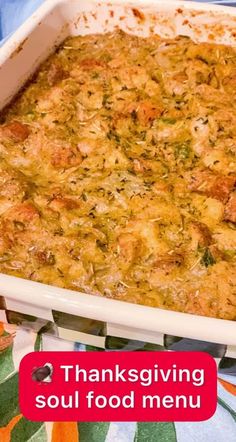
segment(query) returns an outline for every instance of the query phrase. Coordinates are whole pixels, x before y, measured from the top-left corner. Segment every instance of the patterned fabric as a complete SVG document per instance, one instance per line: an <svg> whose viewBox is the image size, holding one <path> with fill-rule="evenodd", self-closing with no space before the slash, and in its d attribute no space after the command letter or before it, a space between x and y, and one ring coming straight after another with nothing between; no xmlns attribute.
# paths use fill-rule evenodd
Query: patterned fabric
<svg viewBox="0 0 236 442"><path fill-rule="evenodd" d="M46 350L70 351L99 350L95 348L86 348L81 344L75 344L70 341L59 339L54 336L45 335L42 331L38 333L13 325L0 323L0 442L133 442L200 442L207 442L213 440L217 442L235 442L236 438L236 378L228 375L219 373L218 393L218 406L215 415L209 420L204 422L190 423L84 423L45 423L31 422L25 419L20 413L18 402L18 369L21 359L30 352ZM141 349L137 341L119 340L115 338L110 338L110 348L115 349L137 350ZM164 350L164 348L151 346L147 344L141 348L145 350Z"/></svg>
<svg viewBox="0 0 236 442"><path fill-rule="evenodd" d="M0 296L0 317L6 324L0 323L0 442L154 442L206 442L210 441L219 442L236 442L236 358L236 349L219 344L214 344L160 334L156 342L152 344L124 337L114 337L112 327L108 324L68 315L55 311L50 311L47 318L40 318L40 314L33 316L27 311L12 311ZM146 350L198 350L207 351L215 357L218 363L219 374L218 393L218 406L215 414L209 421L196 423L67 423L37 423L28 421L20 414L18 402L18 367L23 356L32 351L45 350L70 350L81 351L98 349L91 346L86 346L73 342L78 341L95 345L102 350L131 350L135 351ZM0 0L0 40L5 38L13 32L43 0ZM211 3L217 3L235 5L236 2L210 0Z"/></svg>
<svg viewBox="0 0 236 442"><path fill-rule="evenodd" d="M41 333L47 333L64 339L82 342L86 344L94 345L104 349L108 349L113 346L114 338L117 334L112 324L67 314L54 310L46 310L30 306L21 302L15 302L11 299L0 297L0 320L13 324L20 324L26 328L30 327L33 331ZM152 340L153 344L157 349L159 345L166 347L164 349L185 350L199 350L208 352L218 359L220 370L227 370L232 375L236 375L236 367L233 358L236 358L236 346L229 347L219 344L218 345L207 342L195 341L178 337L166 336L158 332ZM0 0L0 38L5 38L13 32L15 28L21 24L44 0ZM130 334L134 335L134 331L126 328L118 333L119 346L122 346L127 340L130 349L147 349L149 337L144 335L138 330L135 335L141 342L136 340L130 341ZM209 2L216 3L227 3L227 0L223 1L219 0L209 0ZM119 338L122 337L123 341Z"/></svg>

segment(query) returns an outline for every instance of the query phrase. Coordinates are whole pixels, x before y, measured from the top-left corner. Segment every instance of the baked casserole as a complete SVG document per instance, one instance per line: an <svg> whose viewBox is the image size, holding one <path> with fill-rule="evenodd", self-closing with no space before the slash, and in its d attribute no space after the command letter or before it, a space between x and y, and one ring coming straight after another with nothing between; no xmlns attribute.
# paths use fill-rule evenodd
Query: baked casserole
<svg viewBox="0 0 236 442"><path fill-rule="evenodd" d="M112 34L69 37L43 65L15 100L1 115L0 138L0 272L78 291L161 308L232 320L236 320L236 50L232 47L210 43L195 43L184 35L173 39L164 39L157 36L142 38L118 31Z"/></svg>

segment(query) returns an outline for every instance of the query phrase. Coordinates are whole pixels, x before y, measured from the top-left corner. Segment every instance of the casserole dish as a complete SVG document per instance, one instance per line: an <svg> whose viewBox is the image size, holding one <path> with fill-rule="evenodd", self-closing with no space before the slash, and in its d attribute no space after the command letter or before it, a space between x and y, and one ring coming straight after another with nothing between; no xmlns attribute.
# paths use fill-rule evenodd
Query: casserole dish
<svg viewBox="0 0 236 442"><path fill-rule="evenodd" d="M2 108L11 100L27 79L31 76L38 66L60 42L69 35L80 35L110 32L118 27L127 32L141 36L145 36L156 33L163 37L173 37L177 35L186 35L197 41L206 41L234 45L236 41L235 28L236 14L235 10L221 7L211 7L187 2L170 2L164 6L158 0L154 5L146 1L134 2L115 1L111 3L91 1L85 3L73 0L69 2L59 1L47 1L14 35L0 51L0 80L1 84L0 101ZM96 337L98 345L108 335L141 340L156 343L163 343L163 333L190 338L230 345L236 345L235 322L197 316L130 304L49 286L4 275L0 275L2 302L2 310L6 312L7 320L32 323L37 327L38 322L31 318L40 318L39 324L43 324L45 320L57 326L55 333L62 337L71 337L69 330L101 336ZM73 339L81 340L81 336L73 334ZM84 341L88 342L84 335Z"/></svg>

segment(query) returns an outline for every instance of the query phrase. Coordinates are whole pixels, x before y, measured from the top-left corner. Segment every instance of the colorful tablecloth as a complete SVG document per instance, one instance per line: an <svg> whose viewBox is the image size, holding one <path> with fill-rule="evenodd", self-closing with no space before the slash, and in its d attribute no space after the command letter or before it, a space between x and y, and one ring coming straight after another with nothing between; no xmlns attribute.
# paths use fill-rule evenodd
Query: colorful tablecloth
<svg viewBox="0 0 236 442"><path fill-rule="evenodd" d="M85 346L80 344L62 340L55 337L33 332L14 325L0 323L0 442L126 442L236 442L236 377L225 375L220 376L218 384L218 405L215 415L209 420L204 422L174 423L93 423L38 423L27 421L20 413L18 402L18 372L19 364L24 355L36 350L45 351L55 350L62 351L82 351L86 350Z"/></svg>
<svg viewBox="0 0 236 442"><path fill-rule="evenodd" d="M66 341L40 333L36 334L32 331L13 325L0 323L0 442L75 442L79 441L84 442L210 442L236 442L236 377L219 374L218 391L218 405L215 415L208 421L196 423L91 423L38 423L27 421L20 413L18 401L18 372L19 364L24 355L35 350L69 350L80 351L89 350L80 344ZM5 38L15 30L25 19L44 0L0 0L0 40ZM218 0L211 3L233 3L226 0L222 2Z"/></svg>

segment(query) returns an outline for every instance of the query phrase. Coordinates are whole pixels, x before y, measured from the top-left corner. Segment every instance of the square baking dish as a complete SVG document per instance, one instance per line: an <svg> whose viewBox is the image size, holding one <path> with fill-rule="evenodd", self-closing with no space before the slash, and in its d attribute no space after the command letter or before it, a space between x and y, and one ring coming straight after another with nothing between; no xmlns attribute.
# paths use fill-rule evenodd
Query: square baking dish
<svg viewBox="0 0 236 442"><path fill-rule="evenodd" d="M208 41L236 45L236 10L232 8L199 3L170 0L164 3L160 0L151 1L147 0L114 1L78 0L47 0L15 33L0 50L0 110L9 102L34 72L42 61L68 36L110 32L118 28L130 33L142 36L158 33L162 37L173 37L179 34L189 36L197 41ZM38 330L43 327L57 336L103 347L106 336L110 336L159 344L163 344L163 334L171 335L231 346L228 355L236 354L236 322L193 315L132 304L77 292L0 274L0 320L18 323Z"/></svg>

